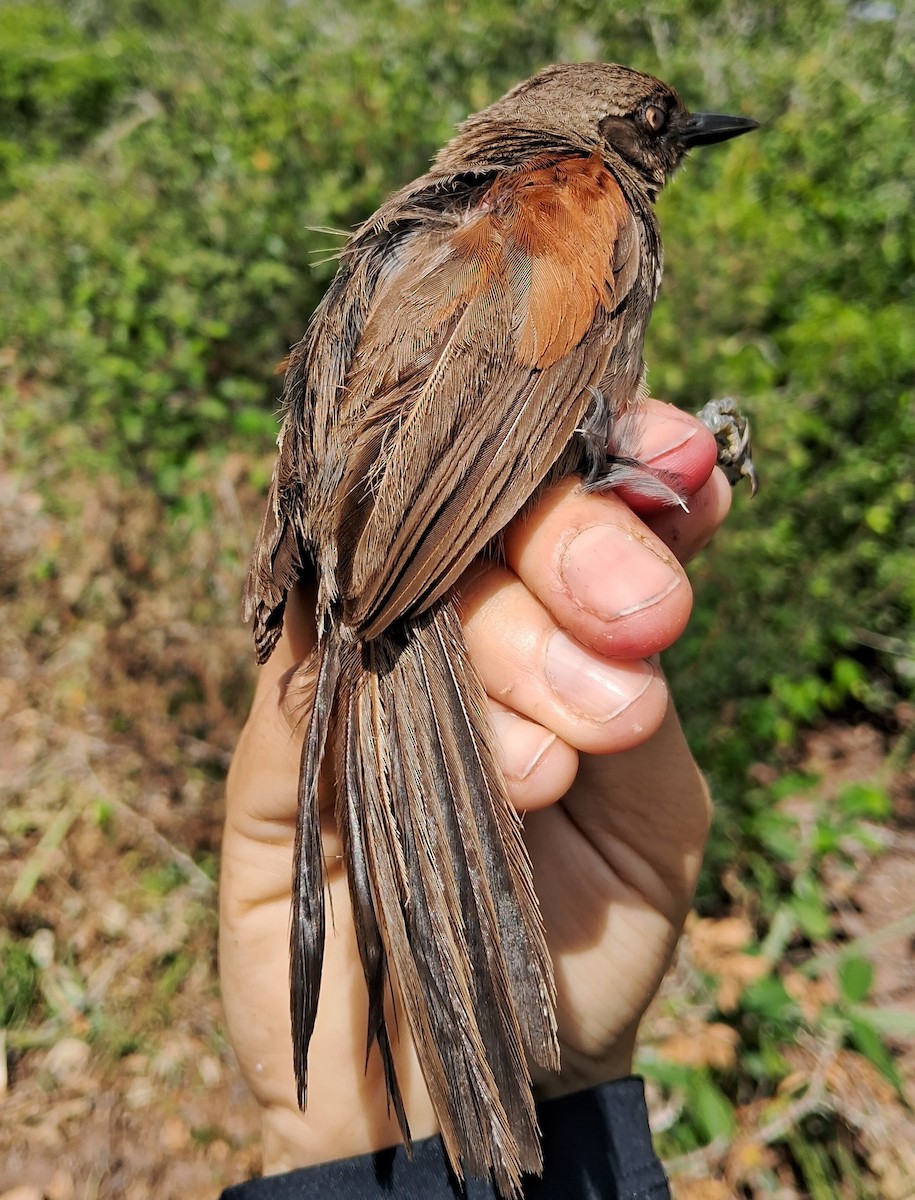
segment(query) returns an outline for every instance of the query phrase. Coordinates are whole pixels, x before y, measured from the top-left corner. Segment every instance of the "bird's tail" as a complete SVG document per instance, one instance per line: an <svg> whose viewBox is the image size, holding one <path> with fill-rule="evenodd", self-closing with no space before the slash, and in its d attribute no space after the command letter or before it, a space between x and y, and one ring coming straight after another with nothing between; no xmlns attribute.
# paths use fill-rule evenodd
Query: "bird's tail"
<svg viewBox="0 0 915 1200"><path fill-rule="evenodd" d="M517 1193L521 1172L540 1170L541 1156L526 1056L549 1070L558 1068L554 981L520 821L509 801L493 754L483 688L470 665L454 605L447 600L401 628L364 643L345 641L335 629L325 637L313 717L304 753L293 915L293 1015L300 1097L304 1101L305 1058L315 1012L323 946L323 885L317 811L317 774L335 696L336 815L343 838L358 943L369 993L369 1043L378 1042L389 1093L406 1142L409 1133L396 1079L383 1007L389 970L407 1018L450 1159L457 1173L493 1174L503 1192Z"/></svg>

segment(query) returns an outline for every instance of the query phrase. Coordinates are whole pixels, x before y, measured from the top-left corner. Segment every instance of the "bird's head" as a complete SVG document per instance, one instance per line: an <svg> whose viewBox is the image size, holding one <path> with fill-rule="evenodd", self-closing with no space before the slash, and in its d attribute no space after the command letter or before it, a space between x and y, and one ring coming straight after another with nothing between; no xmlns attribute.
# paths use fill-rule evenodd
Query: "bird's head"
<svg viewBox="0 0 915 1200"><path fill-rule="evenodd" d="M691 147L723 141L756 128L759 123L749 118L687 111L673 88L649 75L616 64L576 63L551 66L509 91L503 98L463 122L457 138L439 155L438 165L449 166L448 159L471 156L478 150L487 150L486 158L540 142L561 149L564 144L609 158L619 156L644 180L652 196L661 188Z"/></svg>

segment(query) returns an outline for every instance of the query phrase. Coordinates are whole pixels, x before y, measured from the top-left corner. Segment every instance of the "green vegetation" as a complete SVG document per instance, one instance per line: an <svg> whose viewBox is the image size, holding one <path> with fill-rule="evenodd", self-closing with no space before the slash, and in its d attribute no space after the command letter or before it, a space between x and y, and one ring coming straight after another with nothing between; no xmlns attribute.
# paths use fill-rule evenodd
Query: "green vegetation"
<svg viewBox="0 0 915 1200"><path fill-rule="evenodd" d="M912 367L915 331L911 318L915 149L911 143L913 47L891 20L856 20L835 0L804 5L617 4L611 12L545 2L446 4L427 10L408 4L245 6L100 2L89 5L7 4L0 14L5 51L0 69L0 195L3 199L5 427L46 462L123 471L167 497L179 498L194 450L267 443L275 428L272 366L297 337L333 270L334 237L314 227L349 227L370 211L386 190L418 172L459 116L546 60L591 54L627 60L676 81L689 102L753 112L765 122L760 135L694 160L662 201L668 265L665 293L650 334L651 382L655 393L696 408L711 394L735 392L755 417L766 491L752 511L742 502L727 543L705 570L702 610L676 660L704 728L725 697L736 699L739 736L745 744L790 740L797 727L853 702L883 713L911 689L915 599Z"/></svg>
<svg viewBox="0 0 915 1200"><path fill-rule="evenodd" d="M762 758L779 768L801 734L831 716L872 722L905 746L915 672L915 178L913 5L735 0L618 0L613 5L551 0L318 0L297 4L169 0L6 1L0 11L0 407L5 462L28 477L52 513L68 509L72 479L113 479L160 515L141 522L147 564L127 570L127 588L169 571L153 555L214 524L218 506L205 483L230 456L239 456L248 485L263 486L276 426L276 363L298 337L333 272L334 234L366 217L386 192L419 172L459 118L550 60L592 57L626 62L669 79L693 106L755 115L761 132L694 159L660 202L668 269L647 345L652 391L693 410L715 395L735 394L752 417L763 492L754 503L739 495L726 538L698 564L695 619L668 662L693 741L712 778L720 808L698 906L710 918L737 909L747 921L747 953L815 974L839 927L826 879L872 846L874 829L891 816L886 774L827 803L814 780L747 773ZM727 1007L715 1007L719 976L710 968L692 996L740 1038L739 1065L647 1064L659 1086L689 1099L666 1147L684 1153L733 1134L740 1105L775 1093L795 1069L783 1053L804 1029L823 1044L854 1047L896 1085L886 1038L911 1032L875 1018L867 953L855 950L841 960L836 995L810 1016L776 971L744 980ZM823 1154L795 1128L774 1139L811 1195L838 1195L836 1179L866 1177L860 1145L851 1157L838 1117L819 1131ZM33 986L30 963L8 942L0 955L0 1023L25 1019ZM222 627L234 619L235 596L205 596L188 619ZM204 685L191 675L172 697L172 714L199 709ZM59 573L53 545L28 570L38 590ZM806 789L809 819L802 828L781 801ZM129 602L101 588L103 620ZM80 592L80 613L93 612L93 581ZM33 597L26 621L34 634L42 628ZM237 693L237 664L217 686ZM237 532L225 538L226 554L239 556ZM111 726L129 731L131 717L112 714ZM155 521L173 523L160 546Z"/></svg>
<svg viewBox="0 0 915 1200"><path fill-rule="evenodd" d="M11 940L0 942L0 1030L24 1025L38 1003L38 969L25 943Z"/></svg>

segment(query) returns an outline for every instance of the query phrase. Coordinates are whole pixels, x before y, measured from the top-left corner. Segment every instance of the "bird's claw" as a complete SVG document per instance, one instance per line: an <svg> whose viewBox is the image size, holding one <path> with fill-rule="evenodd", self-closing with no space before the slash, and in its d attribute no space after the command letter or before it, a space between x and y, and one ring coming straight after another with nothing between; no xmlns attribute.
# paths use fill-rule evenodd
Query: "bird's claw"
<svg viewBox="0 0 915 1200"><path fill-rule="evenodd" d="M756 495L759 485L759 478L752 458L751 441L751 427L748 419L740 413L736 403L732 398L727 397L708 402L696 415L715 437L718 448L717 462L733 487L743 478L748 478L751 488L751 497Z"/></svg>

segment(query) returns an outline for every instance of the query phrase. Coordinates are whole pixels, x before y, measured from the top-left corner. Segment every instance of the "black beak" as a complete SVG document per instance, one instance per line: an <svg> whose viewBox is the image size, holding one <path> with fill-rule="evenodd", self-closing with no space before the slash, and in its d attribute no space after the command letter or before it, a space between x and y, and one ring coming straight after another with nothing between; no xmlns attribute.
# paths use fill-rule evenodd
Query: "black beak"
<svg viewBox="0 0 915 1200"><path fill-rule="evenodd" d="M709 113L693 113L685 124L682 139L687 148L700 145L708 145L727 140L757 128L760 123L750 118L739 117Z"/></svg>

